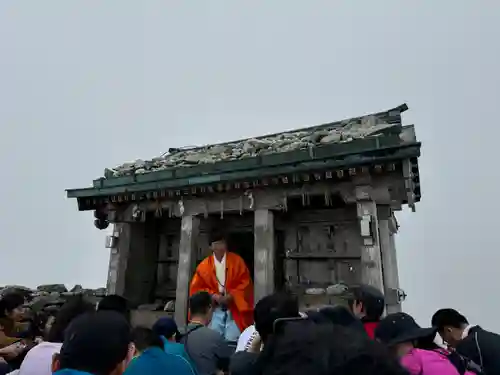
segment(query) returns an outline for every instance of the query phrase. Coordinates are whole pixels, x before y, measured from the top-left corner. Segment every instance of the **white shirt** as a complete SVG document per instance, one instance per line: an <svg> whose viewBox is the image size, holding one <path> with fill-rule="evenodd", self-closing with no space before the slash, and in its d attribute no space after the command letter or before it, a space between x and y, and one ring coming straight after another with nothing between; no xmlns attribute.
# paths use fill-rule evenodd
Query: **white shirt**
<svg viewBox="0 0 500 375"><path fill-rule="evenodd" d="M226 255L225 253L221 261L218 261L217 256L216 258L215 254L213 255L215 268L216 277L218 281L219 287L219 291L221 294L224 292L226 279Z"/></svg>
<svg viewBox="0 0 500 375"><path fill-rule="evenodd" d="M255 328L255 325L251 325L248 327L243 331L238 339L236 350L236 352L245 351L247 351L251 345L253 340L257 334L257 332Z"/></svg>
<svg viewBox="0 0 500 375"><path fill-rule="evenodd" d="M52 375L52 361L53 355L60 352L63 343L42 342L29 351L21 364L18 375Z"/></svg>

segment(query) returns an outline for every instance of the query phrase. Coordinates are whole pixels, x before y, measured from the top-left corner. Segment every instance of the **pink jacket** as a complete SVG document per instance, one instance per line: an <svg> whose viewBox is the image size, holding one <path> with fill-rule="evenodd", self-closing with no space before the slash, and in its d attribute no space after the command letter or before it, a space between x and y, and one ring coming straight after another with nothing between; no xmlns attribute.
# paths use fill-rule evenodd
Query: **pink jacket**
<svg viewBox="0 0 500 375"><path fill-rule="evenodd" d="M414 349L403 357L401 359L402 366L412 375L459 375L458 371L445 355L437 351ZM471 372L466 372L465 375L475 375Z"/></svg>

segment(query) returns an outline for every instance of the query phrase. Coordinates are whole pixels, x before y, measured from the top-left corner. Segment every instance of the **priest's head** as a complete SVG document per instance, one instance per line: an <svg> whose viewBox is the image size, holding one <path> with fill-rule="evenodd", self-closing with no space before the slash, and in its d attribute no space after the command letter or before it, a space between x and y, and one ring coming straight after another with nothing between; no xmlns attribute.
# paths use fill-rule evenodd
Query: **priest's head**
<svg viewBox="0 0 500 375"><path fill-rule="evenodd" d="M225 236L222 232L218 231L220 232L214 232L211 236L211 249L216 257L217 259L221 260L224 256L227 251L227 244Z"/></svg>

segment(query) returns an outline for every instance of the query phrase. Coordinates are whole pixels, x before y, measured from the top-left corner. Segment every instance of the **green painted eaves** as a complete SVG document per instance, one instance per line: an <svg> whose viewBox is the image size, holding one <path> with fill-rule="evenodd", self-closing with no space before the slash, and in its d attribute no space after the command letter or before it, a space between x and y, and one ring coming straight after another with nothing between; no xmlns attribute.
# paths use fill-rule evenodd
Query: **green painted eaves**
<svg viewBox="0 0 500 375"><path fill-rule="evenodd" d="M351 166L373 164L420 156L420 142L403 143L397 134L382 136L355 140L346 143L332 144L307 149L260 156L246 159L193 166L160 171L137 175L95 180L92 188L74 189L67 190L67 198L83 198L107 196L126 193L152 191L164 189L179 189L199 185L207 185L233 181L243 181L266 177L308 172L308 171L338 168L347 168Z"/></svg>

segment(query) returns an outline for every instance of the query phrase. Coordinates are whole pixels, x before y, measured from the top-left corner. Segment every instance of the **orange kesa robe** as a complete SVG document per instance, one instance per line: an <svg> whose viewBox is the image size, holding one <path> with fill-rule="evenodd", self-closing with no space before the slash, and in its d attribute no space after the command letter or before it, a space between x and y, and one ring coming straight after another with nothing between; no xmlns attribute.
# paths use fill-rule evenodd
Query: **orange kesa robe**
<svg viewBox="0 0 500 375"><path fill-rule="evenodd" d="M236 253L226 252L226 274L225 291L234 298L228 307L236 324L241 332L253 323L253 306L254 300L253 287L249 271L243 259ZM190 284L190 296L200 291L206 291L212 294L219 294L219 286L215 272L214 258L212 254L203 260L198 266Z"/></svg>

